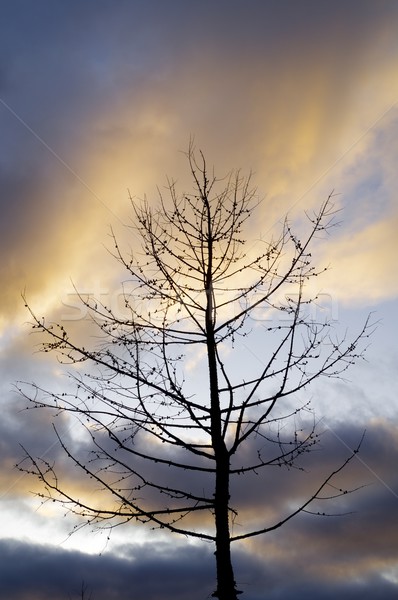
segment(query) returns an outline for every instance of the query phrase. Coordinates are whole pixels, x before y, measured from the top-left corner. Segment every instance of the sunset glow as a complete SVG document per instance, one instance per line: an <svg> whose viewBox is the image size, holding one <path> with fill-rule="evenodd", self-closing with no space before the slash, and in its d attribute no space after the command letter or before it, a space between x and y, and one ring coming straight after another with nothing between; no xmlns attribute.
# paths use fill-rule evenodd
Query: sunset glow
<svg viewBox="0 0 398 600"><path fill-rule="evenodd" d="M247 256L256 256L288 215L298 232L306 231L305 213L315 212L331 193L339 223L324 239L316 239L313 254L315 265L328 268L306 291L320 295L314 316L328 316L338 332L357 333L369 313L376 326L365 357L341 379L319 380L297 400L301 403L311 399L322 433L322 452L313 453L306 472L268 473L262 480L249 479L232 490L241 507L233 525L236 536L244 524L277 519L292 507L366 434L359 456L340 476L340 485L360 489L336 502L335 510L347 516L322 518L305 513L274 533L237 544L233 554L237 580L245 600L307 599L393 600L398 593L398 347L398 283L396 263L398 252L398 2L391 0L318 1L314 0L202 0L201 4L179 0L33 2L4 0L0 25L0 177L1 193L0 398L2 409L0 445L0 600L78 599L83 580L95 600L186 600L206 600L214 589L213 547L130 524L107 533L78 528L82 522L54 504L40 502L40 483L15 469L23 454L21 447L58 464L63 475L77 494L99 497L98 490L69 464L55 438L50 414L25 409L27 402L15 390L16 381L34 382L46 389L69 390L66 372L54 353L36 353L39 338L30 332L30 317L20 294L24 294L37 315L62 324L83 343L92 341L93 329L77 294L123 311L121 299L128 286L128 275L113 257L111 227L124 250L140 253L139 238L131 226L131 203L144 199L155 208L160 193L167 195L167 176L181 193L193 191L184 154L192 137L220 178L236 168L251 176L259 204L245 230ZM259 311L239 356L227 357L244 374L265 359L264 322L273 318L272 311ZM200 396L205 356L194 348L187 350L186 377ZM83 442L72 418L63 419L62 434L76 447Z"/></svg>

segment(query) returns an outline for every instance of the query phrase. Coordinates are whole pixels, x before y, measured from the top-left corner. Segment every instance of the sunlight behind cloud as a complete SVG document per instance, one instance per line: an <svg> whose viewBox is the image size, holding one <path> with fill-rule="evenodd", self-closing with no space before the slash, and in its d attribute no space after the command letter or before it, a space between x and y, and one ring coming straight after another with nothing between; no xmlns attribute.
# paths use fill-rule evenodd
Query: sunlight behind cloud
<svg viewBox="0 0 398 600"><path fill-rule="evenodd" d="M14 466L21 458L20 442L40 456L56 459L71 489L83 499L97 494L68 464L54 438L50 417L35 410L27 413L12 384L18 380L33 381L62 393L71 388L66 372L53 353L36 354L39 336L30 335L29 315L20 296L22 291L38 316L63 324L80 345L95 347L99 336L77 298L78 293L109 306L124 317L123 289L132 290L131 277L112 256L111 225L123 250L140 258L140 232L132 228L130 197L137 203L144 197L155 211L170 177L181 194L193 191L185 156L191 136L219 178L240 167L244 175L253 170L253 183L261 201L244 231L248 258L256 257L278 232L286 213L299 236L306 231L305 211L317 211L333 189L339 227L314 243L314 265L331 268L305 287L305 295L320 295L308 309L313 321L331 320L337 331L357 332L368 312L381 323L370 344L368 363L362 362L342 380L323 380L294 399L299 405L312 398L318 419L350 444L367 428L361 459L341 482L373 483L343 505L355 513L344 519L314 520L307 515L278 534L240 544L235 555L246 597L261 597L264 589L289 600L301 589L303 597L396 597L397 575L396 497L387 489L396 490L396 298L398 154L398 7L390 0L353 0L349 3L204 1L196 12L187 2L109 3L105 1L21 3L5 2L1 23L0 114L3 148L0 152L1 211L0 236L2 295L0 301L1 418L0 471L3 529L0 537L31 541L30 553L1 539L0 593L9 599L63 597L77 593L58 583L58 596L52 585L62 571L67 581L80 570L67 572L66 564L90 568L78 554L73 564L60 555L53 564L45 554L42 584L34 571L32 555L41 557L38 542L98 554L107 548L113 561L99 565L95 581L107 576L117 597L185 598L187 584L195 600L202 597L202 553L192 565L184 538L171 539L157 552L153 551L161 535L134 525L117 529L107 546L107 534L90 536L87 529L66 539L76 521L51 503L41 507L30 492L39 488L33 479L21 476ZM300 479L286 474L290 487L271 473L243 484L238 476L233 501L242 507L234 522L234 533L263 517L267 524L302 498L320 474L347 450L336 437L330 454ZM241 341L238 354L225 347L225 360L237 382L261 370L275 338L268 328L276 313L269 307L254 312L250 336ZM187 390L204 402L208 400L206 355L191 346L186 353ZM82 451L86 437L65 420L63 431L73 450ZM205 484L198 477L187 477L193 490ZM220 311L220 319L242 307L232 306ZM103 583L92 596L110 595ZM197 513L187 519L195 527L200 520ZM183 563L187 578L175 576ZM88 366L82 362L75 371L79 376ZM155 587L147 595L140 590L153 583ZM250 283L251 272L236 285Z"/></svg>

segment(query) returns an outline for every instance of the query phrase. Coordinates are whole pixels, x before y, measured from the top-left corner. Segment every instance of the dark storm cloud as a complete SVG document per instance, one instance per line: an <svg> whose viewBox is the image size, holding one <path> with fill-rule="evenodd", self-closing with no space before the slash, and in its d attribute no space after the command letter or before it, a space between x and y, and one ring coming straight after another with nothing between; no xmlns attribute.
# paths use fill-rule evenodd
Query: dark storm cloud
<svg viewBox="0 0 398 600"><path fill-rule="evenodd" d="M12 600L24 600L28 598L38 600L50 599L59 600L79 598L83 580L94 600L144 598L151 600L171 598L185 600L188 589L190 598L197 600L208 597L212 590L212 555L205 549L164 547L152 545L146 547L134 546L129 547L132 559L122 559L106 554L102 556L91 556L80 553L42 546L36 546L4 539L0 544L0 597Z"/></svg>
<svg viewBox="0 0 398 600"><path fill-rule="evenodd" d="M128 600L145 597L149 600L186 600L187 594L194 600L204 600L210 597L214 587L213 557L209 549L160 543L146 546L127 544L123 549L126 559L105 553L101 556L86 555L81 553L2 539L0 543L0 597L10 600L46 600L50 597L59 600L79 598L83 581L94 600ZM372 599L389 600L396 597L397 586L377 574L342 584L331 581L319 581L295 569L294 564L278 561L272 557L264 557L264 562L240 550L234 553L237 583L247 600L262 600L266 597L275 600L293 600L315 597L319 600L331 600L337 596L349 600Z"/></svg>
<svg viewBox="0 0 398 600"><path fill-rule="evenodd" d="M313 549L328 535L330 548L337 548L341 541L351 556L372 556L376 548L386 559L398 552L398 540L393 525L398 513L398 481L395 471L398 455L398 439L396 429L381 420L369 425L359 453L344 470L325 489L321 496L332 496L340 490L349 492L336 499L315 502L307 508L311 511L344 516L323 519L315 516L299 517L296 525L288 525L298 538L312 537ZM304 470L268 467L259 474L234 476L231 487L231 504L238 513L233 525L233 536L260 527L270 527L283 518L314 493L328 475L338 468L357 446L364 430L355 425L335 426L322 437L322 445L297 464ZM10 466L21 460L23 453L19 445L21 442L31 455L54 463L61 489L78 497L88 494L87 498L96 505L101 499L104 507L112 500L107 493L91 496L86 473L75 468L72 461L67 459L53 432L50 413L46 410L18 411L27 403L15 400L8 406L1 427L1 459L3 496L23 500L26 490L42 491L40 485L34 478L10 471ZM211 496L213 483L211 475L185 471L183 482L179 470L122 455L121 459L144 473L147 481L161 482L172 488L182 487L193 493L201 494L206 489ZM78 423L57 418L55 422L65 444L81 462L88 462L90 448L77 435ZM151 506L164 506L164 498L150 488L142 488L139 494ZM188 459L183 452L173 451L166 455L158 446L150 450L160 457L183 463ZM203 517L195 513L183 520L187 527L203 529ZM137 437L135 448L145 453L151 448L149 439ZM112 445L108 437L99 435L97 440L113 454ZM256 456L257 445L252 439L245 444L251 455ZM345 541L344 531L350 531L350 544ZM266 456L270 449L262 448Z"/></svg>
<svg viewBox="0 0 398 600"><path fill-rule="evenodd" d="M326 477L344 461L359 442L362 432L358 427L352 427L348 436L346 430L335 430L338 437L329 435L329 439L306 458L297 461L302 470L280 468L276 466L266 467L259 477L257 472L243 476L234 474L232 484L232 503L245 522L259 519L269 525L281 515L289 512L287 506L311 495ZM27 411L28 402L15 397L7 406L3 426L3 457L6 464L23 455L17 444L21 442L33 457L41 457L56 464L56 470L63 488L71 487L76 495L83 492L87 484L86 474L73 466L73 462L65 456L52 427L53 411L32 407ZM377 475L380 479L389 476L397 452L394 448L396 435L381 425L382 433L379 437L377 428L368 432L367 436L376 453L378 464L374 465L374 461L366 450L360 454L361 462L355 460L336 480L334 484L348 490L375 480ZM164 466L160 463L150 462L120 451L116 456L125 464L130 464L133 469L144 474L147 481L153 481L174 488L181 487L181 470ZM54 421L65 445L80 462L88 463L92 449L91 438L78 436L83 426L72 419L56 417ZM182 464L186 463L211 468L213 462L189 457L182 451L154 444L152 439L144 435L139 435L134 438L133 450ZM199 495L206 490L210 498L213 492L213 474L184 470L184 488ZM256 464L258 445L257 440L248 440L243 451L244 459L234 458L234 465L250 464L249 455ZM149 505L163 503L165 498L150 488L140 490L140 496L145 495ZM96 441L113 456L115 445L106 434L97 433ZM269 458L277 453L275 446L261 444L261 454ZM35 390L24 387L26 393L35 394ZM329 503L318 509L323 512L329 507ZM383 436L383 444L377 443L377 438ZM102 496L105 502L107 497L106 493Z"/></svg>

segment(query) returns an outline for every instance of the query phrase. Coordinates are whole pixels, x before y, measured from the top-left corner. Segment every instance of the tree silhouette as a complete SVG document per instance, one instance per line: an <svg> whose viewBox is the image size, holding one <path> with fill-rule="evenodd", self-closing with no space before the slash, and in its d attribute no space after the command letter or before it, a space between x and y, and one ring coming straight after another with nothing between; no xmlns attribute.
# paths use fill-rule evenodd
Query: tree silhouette
<svg viewBox="0 0 398 600"><path fill-rule="evenodd" d="M113 235L115 256L128 272L130 288L125 287L123 313L89 298L81 297L98 332L89 349L78 342L62 323L48 323L31 312L34 328L47 335L41 349L56 352L62 362L88 364L86 374L80 368L72 373L75 389L58 394L33 384L34 395L21 385L19 389L36 407L52 410L56 416L76 415L91 442L88 455L72 447L53 427L67 458L102 489L88 499L63 482L52 463L27 453L19 468L35 475L43 482L42 498L57 500L85 519L81 523L111 527L133 521L215 543L217 586L213 596L223 600L235 600L238 595L231 559L231 543L275 530L302 511L319 513L318 502L348 492L331 485L331 481L355 455L360 444L297 505L270 524L266 513L240 525L237 534L232 529L240 510L231 493L232 486L275 466L301 469L301 461L319 440L309 403L303 400L303 392L319 377L339 377L364 351L362 342L371 332L369 321L352 340L336 336L327 317L321 319L310 310L317 297L306 294L309 282L323 272L312 265L311 246L315 240L336 225L332 194L316 214L307 215L307 233L299 240L286 217L276 238L249 248L243 232L259 201L250 179L238 171L221 180L210 174L203 154L195 152L192 143L186 154L193 182L193 193L178 195L174 181L168 181L167 199L159 192L158 209L145 201L138 205L132 202L134 217L131 234L140 236L141 247L126 255ZM245 356L251 338L261 345L259 365ZM194 353L200 376L187 366ZM258 321L266 308L269 319Z"/></svg>

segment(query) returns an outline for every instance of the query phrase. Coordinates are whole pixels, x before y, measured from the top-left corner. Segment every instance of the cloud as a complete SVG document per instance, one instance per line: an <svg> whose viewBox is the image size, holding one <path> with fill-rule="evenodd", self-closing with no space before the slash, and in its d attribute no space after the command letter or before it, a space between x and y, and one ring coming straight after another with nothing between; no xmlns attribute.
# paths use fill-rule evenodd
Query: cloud
<svg viewBox="0 0 398 600"><path fill-rule="evenodd" d="M130 556L124 559L106 554L100 557L43 546L30 545L8 540L0 541L1 571L0 595L11 600L24 600L28 598L40 600L51 597L55 600L80 597L82 582L86 584L88 593L96 600L111 598L122 600L134 597L145 597L152 600L160 598L186 598L187 589L191 590L190 597L198 600L212 592L212 582L211 554L205 549L197 549L193 547L152 546L129 545L125 550Z"/></svg>
<svg viewBox="0 0 398 600"><path fill-rule="evenodd" d="M320 11L310 2L306 14L294 7L254 5L248 14L239 4L210 6L194 15L177 1L166 9L157 2L155 15L147 8L121 3L119 11L111 11L105 2L94 5L54 7L44 3L31 19L29 9L22 17L7 9L8 32L2 39L6 72L4 101L47 144L47 149L3 104L1 113L9 146L0 171L4 192L2 207L3 302L6 313L15 312L15 296L25 287L48 297L59 284L59 272L66 272L76 279L100 251L107 224L115 215L123 219L127 185L136 193L150 192L166 173L179 176L181 169L177 150L185 148L189 134L194 132L221 172L234 166L254 167L261 190L272 199L264 227L286 210L335 159L342 136L353 136L362 122L352 116L352 92L368 80L369 56L379 68L381 57L387 58L386 71L392 63L391 19L382 6L376 10L370 3L361 3L361 20L353 6ZM392 90L380 88L379 106Z"/></svg>
<svg viewBox="0 0 398 600"><path fill-rule="evenodd" d="M395 278L391 276L394 271L396 261L395 257L398 249L396 238L396 232L398 225L398 215L393 214L388 218L372 223L359 232L340 241L336 246L329 248L328 253L332 266L331 271L326 278L328 288L344 303L352 303L368 305L390 298L396 298L398 294L398 285Z"/></svg>
<svg viewBox="0 0 398 600"><path fill-rule="evenodd" d="M231 504L237 512L233 534L238 535L253 529L271 526L287 516L313 493L330 473L340 466L358 444L363 432L363 425L354 423L348 424L347 419L343 425L333 421L321 436L320 443L312 453L299 459L297 464L302 470L268 467L250 475L233 475L231 485ZM83 470L77 469L65 455L52 430L52 419L47 411L36 409L32 414L15 414L15 405L9 407L10 416L3 421L1 474L4 482L13 482L3 496L23 500L27 490L43 491L41 484L29 477L20 478L17 472L10 472L10 467L21 459L22 453L18 445L19 440L33 457L41 457L53 464L62 490L95 506L112 508L116 499L106 492L100 492L99 484L91 484ZM372 488L358 492L359 498L372 496L373 487L386 491L395 489L393 475L398 444L395 428L381 419L367 422L366 436L359 456L332 482L335 487L327 487L322 495L334 494L335 488L349 490L372 483ZM132 469L143 472L146 481L164 485L172 489L182 488L199 495L206 493L211 496L214 484L212 474L186 470L182 480L181 470L161 464L148 462L123 452L119 457L123 464L131 464ZM73 420L57 418L55 422L65 444L78 460L95 468L88 451L93 449L90 439L79 434L78 423ZM211 467L211 463L191 459L180 449L156 445L146 434L135 437L134 450L182 464L186 462ZM270 459L278 449L263 439L250 439L233 460L234 467L239 468L257 461L257 450ZM181 504L159 494L150 486L142 486L142 480L126 479L128 485L140 484L139 501L147 507L175 506ZM316 502L309 508L316 512L347 513L357 504L357 494L348 494L335 501ZM209 516L201 512L185 516L184 523L186 527L201 530L210 528ZM97 443L116 456L108 436L99 432L96 436ZM383 504L375 502L376 509ZM119 477L112 475L105 480Z"/></svg>
<svg viewBox="0 0 398 600"><path fill-rule="evenodd" d="M6 540L1 540L0 545L0 593L11 600L24 600L28 598L43 600L50 596L56 600L68 597L78 597L83 581L96 600L111 598L125 599L144 596L150 600L174 598L185 598L188 590L191 598L199 600L210 595L214 587L214 572L213 557L209 548L181 544L161 543L143 545L127 543L123 546L122 555L106 553L101 556L89 556L82 553ZM395 598L398 585L388 577L376 572L362 577L349 576L346 581L324 577L324 570L316 571L316 566L328 564L329 548L325 546L321 557L312 552L307 540L300 548L301 557L289 555L289 550L301 541L288 534L285 539L287 553L283 558L270 549L262 555L253 556L243 549L235 550L234 557L238 585L247 600L259 600L264 597L264 591L271 599L306 597L315 595L322 600L328 600L338 595L354 600L382 597L387 600Z"/></svg>
<svg viewBox="0 0 398 600"><path fill-rule="evenodd" d="M333 188L344 195L335 198L345 224L321 247L316 246L316 259L333 267L320 286L336 300L341 318L355 319L350 309L396 298L398 290L394 280L396 247L396 100L398 92L396 28L398 13L392 2L359 1L330 3L252 2L203 0L199 12L183 1L135 3L120 1L117 9L107 1L32 4L22 1L2 5L0 45L0 122L4 149L0 151L1 338L0 343L2 404L0 478L7 515L12 503L27 535L33 480L19 477L12 467L20 455L19 440L39 456L44 453L59 463L63 475L78 493L87 491L85 479L70 468L53 439L50 417L39 411L19 413L20 403L10 388L15 379L34 380L61 390L65 383L58 365L48 355L32 358L33 340L22 323L28 318L19 295L26 285L29 299L40 314L59 320L68 308L62 303L71 291L70 276L79 289L116 289L124 276L104 250L110 221L125 244L136 247L137 240L127 236L123 224L129 220L127 187L135 197L147 193L151 205L157 202L156 184L163 185L166 174L176 178L181 190L191 189L181 154L191 133L221 176L232 167L253 168L263 204L247 231L250 245L267 235L288 210L294 220L306 208L316 207ZM361 456L373 473L360 463L351 464L343 485L371 479L375 485L345 499L344 507L361 509L362 513L336 521L304 517L267 541L239 547L235 554L240 583L248 600L262 600L265 588L270 599L301 597L388 598L396 597L396 499L378 478L395 491L396 434L384 421L370 421ZM78 596L82 578L92 587L95 600L105 597L160 597L206 597L213 589L213 556L192 546L124 546L125 556L94 557L6 540L1 545L0 595L11 599ZM355 383L316 388L321 404L335 413L331 424L349 446L355 442L365 421L382 412L395 424L394 355L384 356L383 333L376 345L374 366L361 366ZM272 506L280 493L294 504L347 450L332 437L320 465L314 462L308 474L291 473L288 480L271 475L233 489L243 517L275 516L275 509L264 508L263 493ZM37 515L42 540L54 526L63 537L68 526L47 507ZM81 438L65 424L65 440L81 453ZM346 430L342 427L335 408L339 394L345 401ZM80 323L70 323L81 339L89 338L89 329ZM388 327L392 336L394 313L390 308ZM205 483L192 477L193 487ZM287 509L287 499L277 509Z"/></svg>

